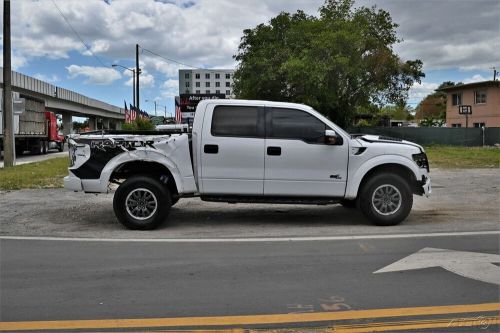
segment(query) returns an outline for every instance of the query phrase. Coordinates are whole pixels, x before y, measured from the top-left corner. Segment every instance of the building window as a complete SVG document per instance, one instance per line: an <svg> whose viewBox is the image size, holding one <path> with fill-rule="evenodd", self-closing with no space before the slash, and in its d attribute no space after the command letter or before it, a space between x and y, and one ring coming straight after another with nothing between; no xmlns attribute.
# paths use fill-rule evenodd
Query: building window
<svg viewBox="0 0 500 333"><path fill-rule="evenodd" d="M190 76L189 73L185 73L185 79L189 79Z"/></svg>
<svg viewBox="0 0 500 333"><path fill-rule="evenodd" d="M205 75L205 79L210 79L210 73L206 73Z"/></svg>
<svg viewBox="0 0 500 333"><path fill-rule="evenodd" d="M220 87L220 82L215 82L215 86L218 87Z"/></svg>
<svg viewBox="0 0 500 333"><path fill-rule="evenodd" d="M196 90L196 94L200 94L200 90Z"/></svg>
<svg viewBox="0 0 500 333"><path fill-rule="evenodd" d="M210 90L206 90L206 94L210 94Z"/></svg>
<svg viewBox="0 0 500 333"><path fill-rule="evenodd" d="M230 75L228 72L226 75L225 73L225 78L228 79L230 79Z"/></svg>
<svg viewBox="0 0 500 333"><path fill-rule="evenodd" d="M196 87L200 87L200 82L197 82L195 83Z"/></svg>
<svg viewBox="0 0 500 333"><path fill-rule="evenodd" d="M188 87L190 86L190 83L189 82L185 82L185 86Z"/></svg>
<svg viewBox="0 0 500 333"><path fill-rule="evenodd" d="M226 95L230 95L230 90L226 90Z"/></svg>
<svg viewBox="0 0 500 333"><path fill-rule="evenodd" d="M210 82L205 82L205 86L208 87L210 87Z"/></svg>
<svg viewBox="0 0 500 333"><path fill-rule="evenodd" d="M198 73L196 73L195 76L196 79L200 79L200 74Z"/></svg>
<svg viewBox="0 0 500 333"><path fill-rule="evenodd" d="M230 87L230 82L226 82L225 85L226 87Z"/></svg>
<svg viewBox="0 0 500 333"><path fill-rule="evenodd" d="M458 128L461 127L461 124L452 124L453 129L454 128Z"/></svg>
<svg viewBox="0 0 500 333"><path fill-rule="evenodd" d="M462 93L456 93L452 94L452 105L455 106L462 105Z"/></svg>
<svg viewBox="0 0 500 333"><path fill-rule="evenodd" d="M480 122L478 123L473 123L474 127L478 128L485 127L485 123L484 122Z"/></svg>
<svg viewBox="0 0 500 333"><path fill-rule="evenodd" d="M479 90L474 92L475 94L475 104L485 104L486 102L486 96L487 98L486 90Z"/></svg>
<svg viewBox="0 0 500 333"><path fill-rule="evenodd" d="M216 94L220 94L220 90L216 90Z"/></svg>
<svg viewBox="0 0 500 333"><path fill-rule="evenodd" d="M215 79L220 79L220 74L218 73L215 74Z"/></svg>

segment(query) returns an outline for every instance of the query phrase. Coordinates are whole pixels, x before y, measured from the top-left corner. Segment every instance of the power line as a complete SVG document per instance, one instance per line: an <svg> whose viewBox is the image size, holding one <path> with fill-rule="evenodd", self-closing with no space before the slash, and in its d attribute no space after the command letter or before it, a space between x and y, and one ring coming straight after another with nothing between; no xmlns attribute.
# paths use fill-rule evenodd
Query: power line
<svg viewBox="0 0 500 333"><path fill-rule="evenodd" d="M204 70L214 72L218 72L215 70L213 70L201 67L191 65L174 59L166 57L148 49L144 48L141 45L141 49L153 55L162 59L166 62L172 62L181 65L189 67L195 69Z"/></svg>
<svg viewBox="0 0 500 333"><path fill-rule="evenodd" d="M61 10L57 5L54 0L52 0L53 5L54 5L66 23L77 37L87 50L99 63L105 67L110 67L105 64L101 60L98 56L93 53L91 49L85 42L81 36L79 34L74 28L66 17Z"/></svg>

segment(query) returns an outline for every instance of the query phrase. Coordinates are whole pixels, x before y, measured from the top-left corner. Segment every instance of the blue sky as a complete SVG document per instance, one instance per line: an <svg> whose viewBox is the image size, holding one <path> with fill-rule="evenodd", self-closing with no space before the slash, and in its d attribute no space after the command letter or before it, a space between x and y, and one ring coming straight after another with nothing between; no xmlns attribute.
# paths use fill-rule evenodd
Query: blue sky
<svg viewBox="0 0 500 333"><path fill-rule="evenodd" d="M12 23L13 67L18 71L100 100L122 107L125 100L132 103L131 73L109 67L114 63L129 67L135 66L135 43L169 58L199 67L214 68L230 68L236 65L233 59L243 29L250 28L267 21L281 11L294 11L300 8L313 15L324 1L314 0L256 0L251 2L243 0L173 0L169 1L137 0L106 1L98 0L79 1L67 0L12 1ZM492 79L492 66L500 67L500 60L495 50L500 50L500 1L494 0L431 1L389 0L358 0L355 5L375 5L389 11L395 22L399 24L398 35L405 40L394 48L403 59L421 59L424 63L425 79L411 90L409 104L413 106L445 80L468 82ZM177 70L184 67L144 52L140 56L144 73L141 77L141 108L153 114L153 103L144 100L157 100L158 104L167 106L167 112L172 114L174 107L173 96L177 94ZM79 38L83 39L97 59L83 46ZM79 36L71 30L64 18L68 20Z"/></svg>

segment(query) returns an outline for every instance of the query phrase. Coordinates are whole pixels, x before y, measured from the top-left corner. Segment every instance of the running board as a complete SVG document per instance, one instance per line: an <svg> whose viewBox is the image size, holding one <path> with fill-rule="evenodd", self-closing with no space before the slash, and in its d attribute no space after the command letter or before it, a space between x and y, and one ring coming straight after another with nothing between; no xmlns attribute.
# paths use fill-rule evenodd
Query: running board
<svg viewBox="0 0 500 333"><path fill-rule="evenodd" d="M338 204L344 198L326 197L290 197L268 196L208 196L204 195L206 196L201 196L201 200L205 201L216 202L239 203L260 203L283 204L302 204L321 205Z"/></svg>

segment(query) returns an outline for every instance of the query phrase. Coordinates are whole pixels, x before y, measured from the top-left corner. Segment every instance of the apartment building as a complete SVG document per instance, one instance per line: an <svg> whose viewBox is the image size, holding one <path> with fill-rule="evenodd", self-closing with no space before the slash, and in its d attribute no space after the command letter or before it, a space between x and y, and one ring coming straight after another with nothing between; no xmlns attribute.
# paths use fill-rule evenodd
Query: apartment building
<svg viewBox="0 0 500 333"><path fill-rule="evenodd" d="M444 88L440 90L447 93L446 123L448 127L466 127L466 119L465 115L459 113L459 106L471 106L472 114L467 116L468 127L500 127L500 81L483 81Z"/></svg>
<svg viewBox="0 0 500 333"><path fill-rule="evenodd" d="M181 69L179 72L179 94L222 94L226 95L226 98L230 98L234 97L233 92L233 80L234 70L230 69L211 69L207 70L203 69Z"/></svg>

